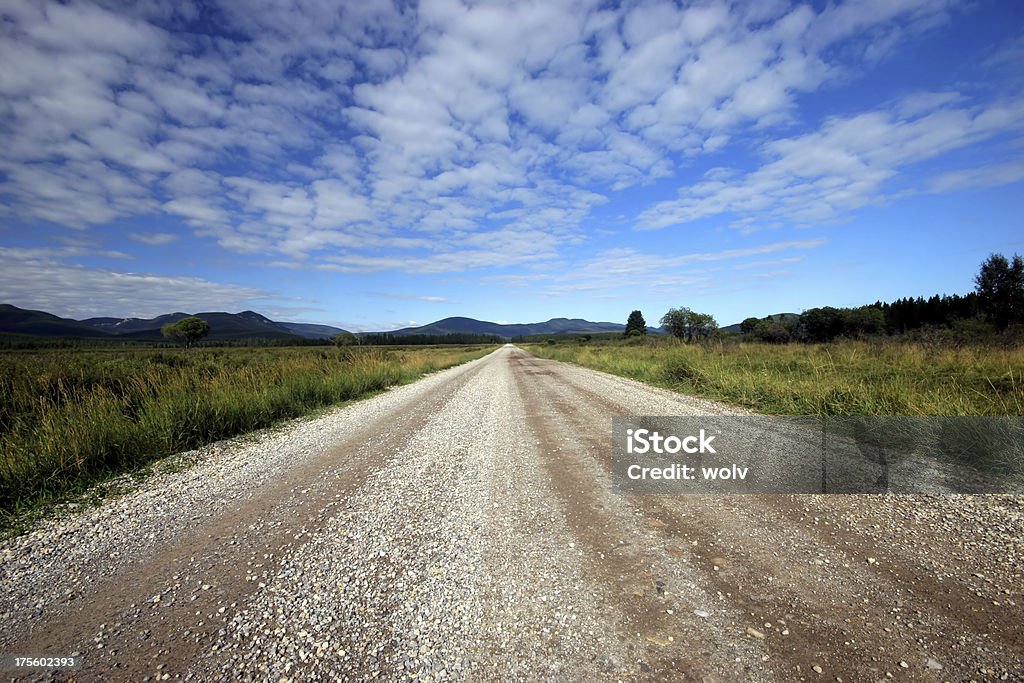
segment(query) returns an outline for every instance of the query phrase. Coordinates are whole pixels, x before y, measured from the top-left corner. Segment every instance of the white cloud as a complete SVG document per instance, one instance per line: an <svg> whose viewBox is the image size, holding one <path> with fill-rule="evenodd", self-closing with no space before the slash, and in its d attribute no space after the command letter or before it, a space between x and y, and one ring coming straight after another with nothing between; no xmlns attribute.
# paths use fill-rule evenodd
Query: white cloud
<svg viewBox="0 0 1024 683"><path fill-rule="evenodd" d="M940 109L946 105L962 101L963 97L958 92L921 92L909 95L899 100L896 104L894 109L897 115L902 118L909 118L928 113Z"/></svg>
<svg viewBox="0 0 1024 683"><path fill-rule="evenodd" d="M943 173L932 179L928 188L933 192L940 193L963 189L991 187L1024 181L1024 162L1018 161L1010 162L954 171Z"/></svg>
<svg viewBox="0 0 1024 683"><path fill-rule="evenodd" d="M853 39L855 47L860 47L863 53L876 53L873 57L881 57L884 50L892 47L902 35L920 33L947 22L949 18L950 8L954 6L953 0L861 0L863 1L831 4L816 17L808 33L808 42L812 48L822 50L846 39Z"/></svg>
<svg viewBox="0 0 1024 683"><path fill-rule="evenodd" d="M177 240L179 236L169 233L160 232L144 233L140 233L136 232L127 234L128 238L136 242L150 246L165 246Z"/></svg>
<svg viewBox="0 0 1024 683"><path fill-rule="evenodd" d="M72 253L67 250L24 249L0 247L0 300L25 308L44 310L57 315L78 318L111 315L134 317L151 317L173 311L183 310L189 312L216 310L238 311L251 308L258 302L272 297L268 292L249 287L215 282L195 277L170 277L144 273L121 272L68 264L65 259Z"/></svg>
<svg viewBox="0 0 1024 683"><path fill-rule="evenodd" d="M639 227L651 229L678 225L721 214L783 220L803 224L836 219L841 212L885 199L884 184L909 166L993 136L1024 127L1024 100L1010 100L975 109L947 107L953 98L945 94L924 95L899 103L895 111L879 110L854 116L831 118L816 132L766 143L762 151L770 160L755 171L736 177L711 177L680 189L678 199L659 203L640 216Z"/></svg>
<svg viewBox="0 0 1024 683"><path fill-rule="evenodd" d="M9 0L0 29L0 63L17 67L0 70L0 196L4 216L80 228L168 215L232 252L264 255L268 261L356 272L390 269L435 273L558 260L583 238L582 223L614 193L670 176L694 155L720 153L748 133L795 121L795 101L867 59L880 59L901 38L944 22L950 10L940 0L889 0L811 7L764 2L737 6L717 1L682 7L666 0L632 3L610 10L595 0L529 0L501 4L426 0L415 6L381 1L337 4L318 0L219 2L203 11L210 35L178 30L201 15L193 3L107 3ZM720 213L762 211L793 220L814 221L863 202L904 164L966 143L956 127L966 125L975 138L1013 125L1016 107L975 112L945 94L902 102L899 113L836 118L815 134L766 144L767 166L744 177L705 180L643 215L642 222L652 228ZM857 145L856 137L885 146L879 154Z"/></svg>
<svg viewBox="0 0 1024 683"><path fill-rule="evenodd" d="M425 295L417 295L393 292L366 292L370 295L390 299L412 301L417 301L429 303L442 303L449 304L456 303L445 297Z"/></svg>
<svg viewBox="0 0 1024 683"><path fill-rule="evenodd" d="M211 204L208 200L195 197L185 197L178 199L173 199L165 203L162 208L169 213L181 216L197 227L216 225L225 225L228 221L228 213L218 207Z"/></svg>
<svg viewBox="0 0 1024 683"><path fill-rule="evenodd" d="M620 290L626 288L656 289L703 288L710 287L719 280L712 274L719 269L753 270L782 263L794 263L800 259L800 255L769 261L744 261L750 257L785 252L810 250L825 246L826 239L790 240L710 252L696 252L677 255L644 252L631 248L618 248L607 250L564 272L544 279L551 283L545 293L550 296L562 296L583 291Z"/></svg>

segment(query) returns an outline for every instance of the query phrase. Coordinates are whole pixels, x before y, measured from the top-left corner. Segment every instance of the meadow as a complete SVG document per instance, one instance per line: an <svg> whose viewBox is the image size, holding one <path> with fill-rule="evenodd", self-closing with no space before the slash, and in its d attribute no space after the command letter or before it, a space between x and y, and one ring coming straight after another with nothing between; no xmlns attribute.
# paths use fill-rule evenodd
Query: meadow
<svg viewBox="0 0 1024 683"><path fill-rule="evenodd" d="M892 340L838 342L826 344L782 344L719 342L705 344L682 344L668 338L623 341L596 341L583 344L540 344L523 346L536 355L573 363L675 390L748 407L763 413L782 415L848 415L945 416L1024 415L1024 348L991 346L943 346Z"/></svg>
<svg viewBox="0 0 1024 683"><path fill-rule="evenodd" d="M311 347L184 349L63 349L0 351L0 514L6 527L23 511L64 498L112 475L133 471L158 458L260 428L331 405L358 398L489 353L494 347L341 348Z"/></svg>

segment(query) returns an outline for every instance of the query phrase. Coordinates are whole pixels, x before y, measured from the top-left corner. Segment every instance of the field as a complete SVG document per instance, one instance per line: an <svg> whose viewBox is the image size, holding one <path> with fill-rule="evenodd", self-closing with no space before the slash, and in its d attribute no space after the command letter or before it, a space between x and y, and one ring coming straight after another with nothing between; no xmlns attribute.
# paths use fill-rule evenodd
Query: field
<svg viewBox="0 0 1024 683"><path fill-rule="evenodd" d="M42 502L59 500L111 475L136 470L157 458L262 427L417 378L423 374L482 356L493 347L359 348L344 350L321 347L182 349L53 349L0 351L0 510L5 517ZM948 348L897 342L846 342L824 345L711 344L707 346L678 344L666 339L526 344L535 355L574 363L687 393L722 400L770 414L821 415L1024 415L1024 350L995 347Z"/></svg>
<svg viewBox="0 0 1024 683"><path fill-rule="evenodd" d="M0 352L0 510L5 517L20 509L76 492L111 475L136 469L153 459L259 428L327 406L359 397L486 354L492 346L429 348L271 348L171 349L74 349Z"/></svg>
<svg viewBox="0 0 1024 683"><path fill-rule="evenodd" d="M775 345L752 343L679 344L671 340L652 339L628 342L530 345L525 348L535 355L573 363L687 393L722 400L774 415L904 415L909 416L1024 415L1024 348L979 347L940 347L896 341L860 342L850 341L819 345Z"/></svg>

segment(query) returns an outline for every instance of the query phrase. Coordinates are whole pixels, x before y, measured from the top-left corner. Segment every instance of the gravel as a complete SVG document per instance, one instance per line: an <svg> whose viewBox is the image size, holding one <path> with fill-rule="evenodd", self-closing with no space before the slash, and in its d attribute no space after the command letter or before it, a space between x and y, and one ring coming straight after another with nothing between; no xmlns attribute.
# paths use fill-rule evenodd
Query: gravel
<svg viewBox="0 0 1024 683"><path fill-rule="evenodd" d="M609 476L608 446L612 415L746 414L738 410L583 369L539 360L508 346L493 355L345 407L177 457L191 467L155 474L95 507L61 515L0 547L2 653L41 643L86 653L87 675L152 680L663 680L879 680L894 677L1011 680L1024 669L1021 555L1024 521L1020 496L646 496L617 494Z"/></svg>
<svg viewBox="0 0 1024 683"><path fill-rule="evenodd" d="M310 418L303 418L174 456L152 466L153 474L138 482L125 475L104 487L108 492L122 490L122 495L109 495L98 507L67 508L45 520L27 534L5 541L0 548L0 580L3 584L0 617L9 627L0 634L0 646L9 646L19 628L29 627L42 616L65 609L70 597L79 596L181 536L185 532L257 496L269 483L281 481L320 457L334 445L387 415L405 410L409 405L479 362L436 373L412 385L394 387L380 395Z"/></svg>
<svg viewBox="0 0 1024 683"><path fill-rule="evenodd" d="M586 586L578 552L560 541L568 535L560 512L544 494L542 474L535 461L520 456L528 437L506 365L492 364L444 405L389 465L378 471L310 543L285 561L268 586L228 624L226 643L208 655L194 674L195 679L234 678L243 670L253 680L288 678L357 680L401 673L417 680L476 680L493 676L597 676L600 667L625 656L616 646L613 625L604 624Z"/></svg>

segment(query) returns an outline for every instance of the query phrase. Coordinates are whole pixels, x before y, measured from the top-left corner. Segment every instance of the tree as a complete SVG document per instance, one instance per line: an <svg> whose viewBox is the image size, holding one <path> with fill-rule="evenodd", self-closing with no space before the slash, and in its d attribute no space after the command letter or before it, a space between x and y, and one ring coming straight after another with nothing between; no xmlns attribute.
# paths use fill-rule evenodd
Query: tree
<svg viewBox="0 0 1024 683"><path fill-rule="evenodd" d="M775 320L769 317L763 320L758 320L753 329L748 332L756 339L764 342L781 344L791 341L792 335L791 331L787 325L782 321Z"/></svg>
<svg viewBox="0 0 1024 683"><path fill-rule="evenodd" d="M341 347L345 346L360 345L360 339L354 334L350 332L344 331L336 334L330 337L330 341L337 346Z"/></svg>
<svg viewBox="0 0 1024 683"><path fill-rule="evenodd" d="M624 336L646 335L647 331L647 326L644 318L640 310L634 310L629 315L624 332Z"/></svg>
<svg viewBox="0 0 1024 683"><path fill-rule="evenodd" d="M717 323L712 315L699 313L685 307L670 309L662 318L660 322L668 331L676 337L691 342L696 338L708 338L718 327Z"/></svg>
<svg viewBox="0 0 1024 683"><path fill-rule="evenodd" d="M749 317L740 322L740 333L747 334L754 332L755 330L762 321L758 318L754 317Z"/></svg>
<svg viewBox="0 0 1024 683"><path fill-rule="evenodd" d="M800 315L798 325L800 332L800 336L804 341L815 342L829 342L842 334L844 329L844 315L842 310L827 306L807 310Z"/></svg>
<svg viewBox="0 0 1024 683"><path fill-rule="evenodd" d="M1001 330L1012 324L1024 322L1024 258L1015 254L1011 260L1000 254L992 254L981 266L979 273L975 278L976 288L981 308L988 320Z"/></svg>
<svg viewBox="0 0 1024 683"><path fill-rule="evenodd" d="M161 330L164 337L184 343L186 349L189 349L195 342L209 334L210 330L209 324L204 320L196 316L189 316L174 323L170 323L163 326Z"/></svg>
<svg viewBox="0 0 1024 683"><path fill-rule="evenodd" d="M876 335L884 331L885 323L883 311L878 307L870 305L857 308L843 310L843 332L845 336L857 338ZM934 297L936 307L940 306L938 296Z"/></svg>

